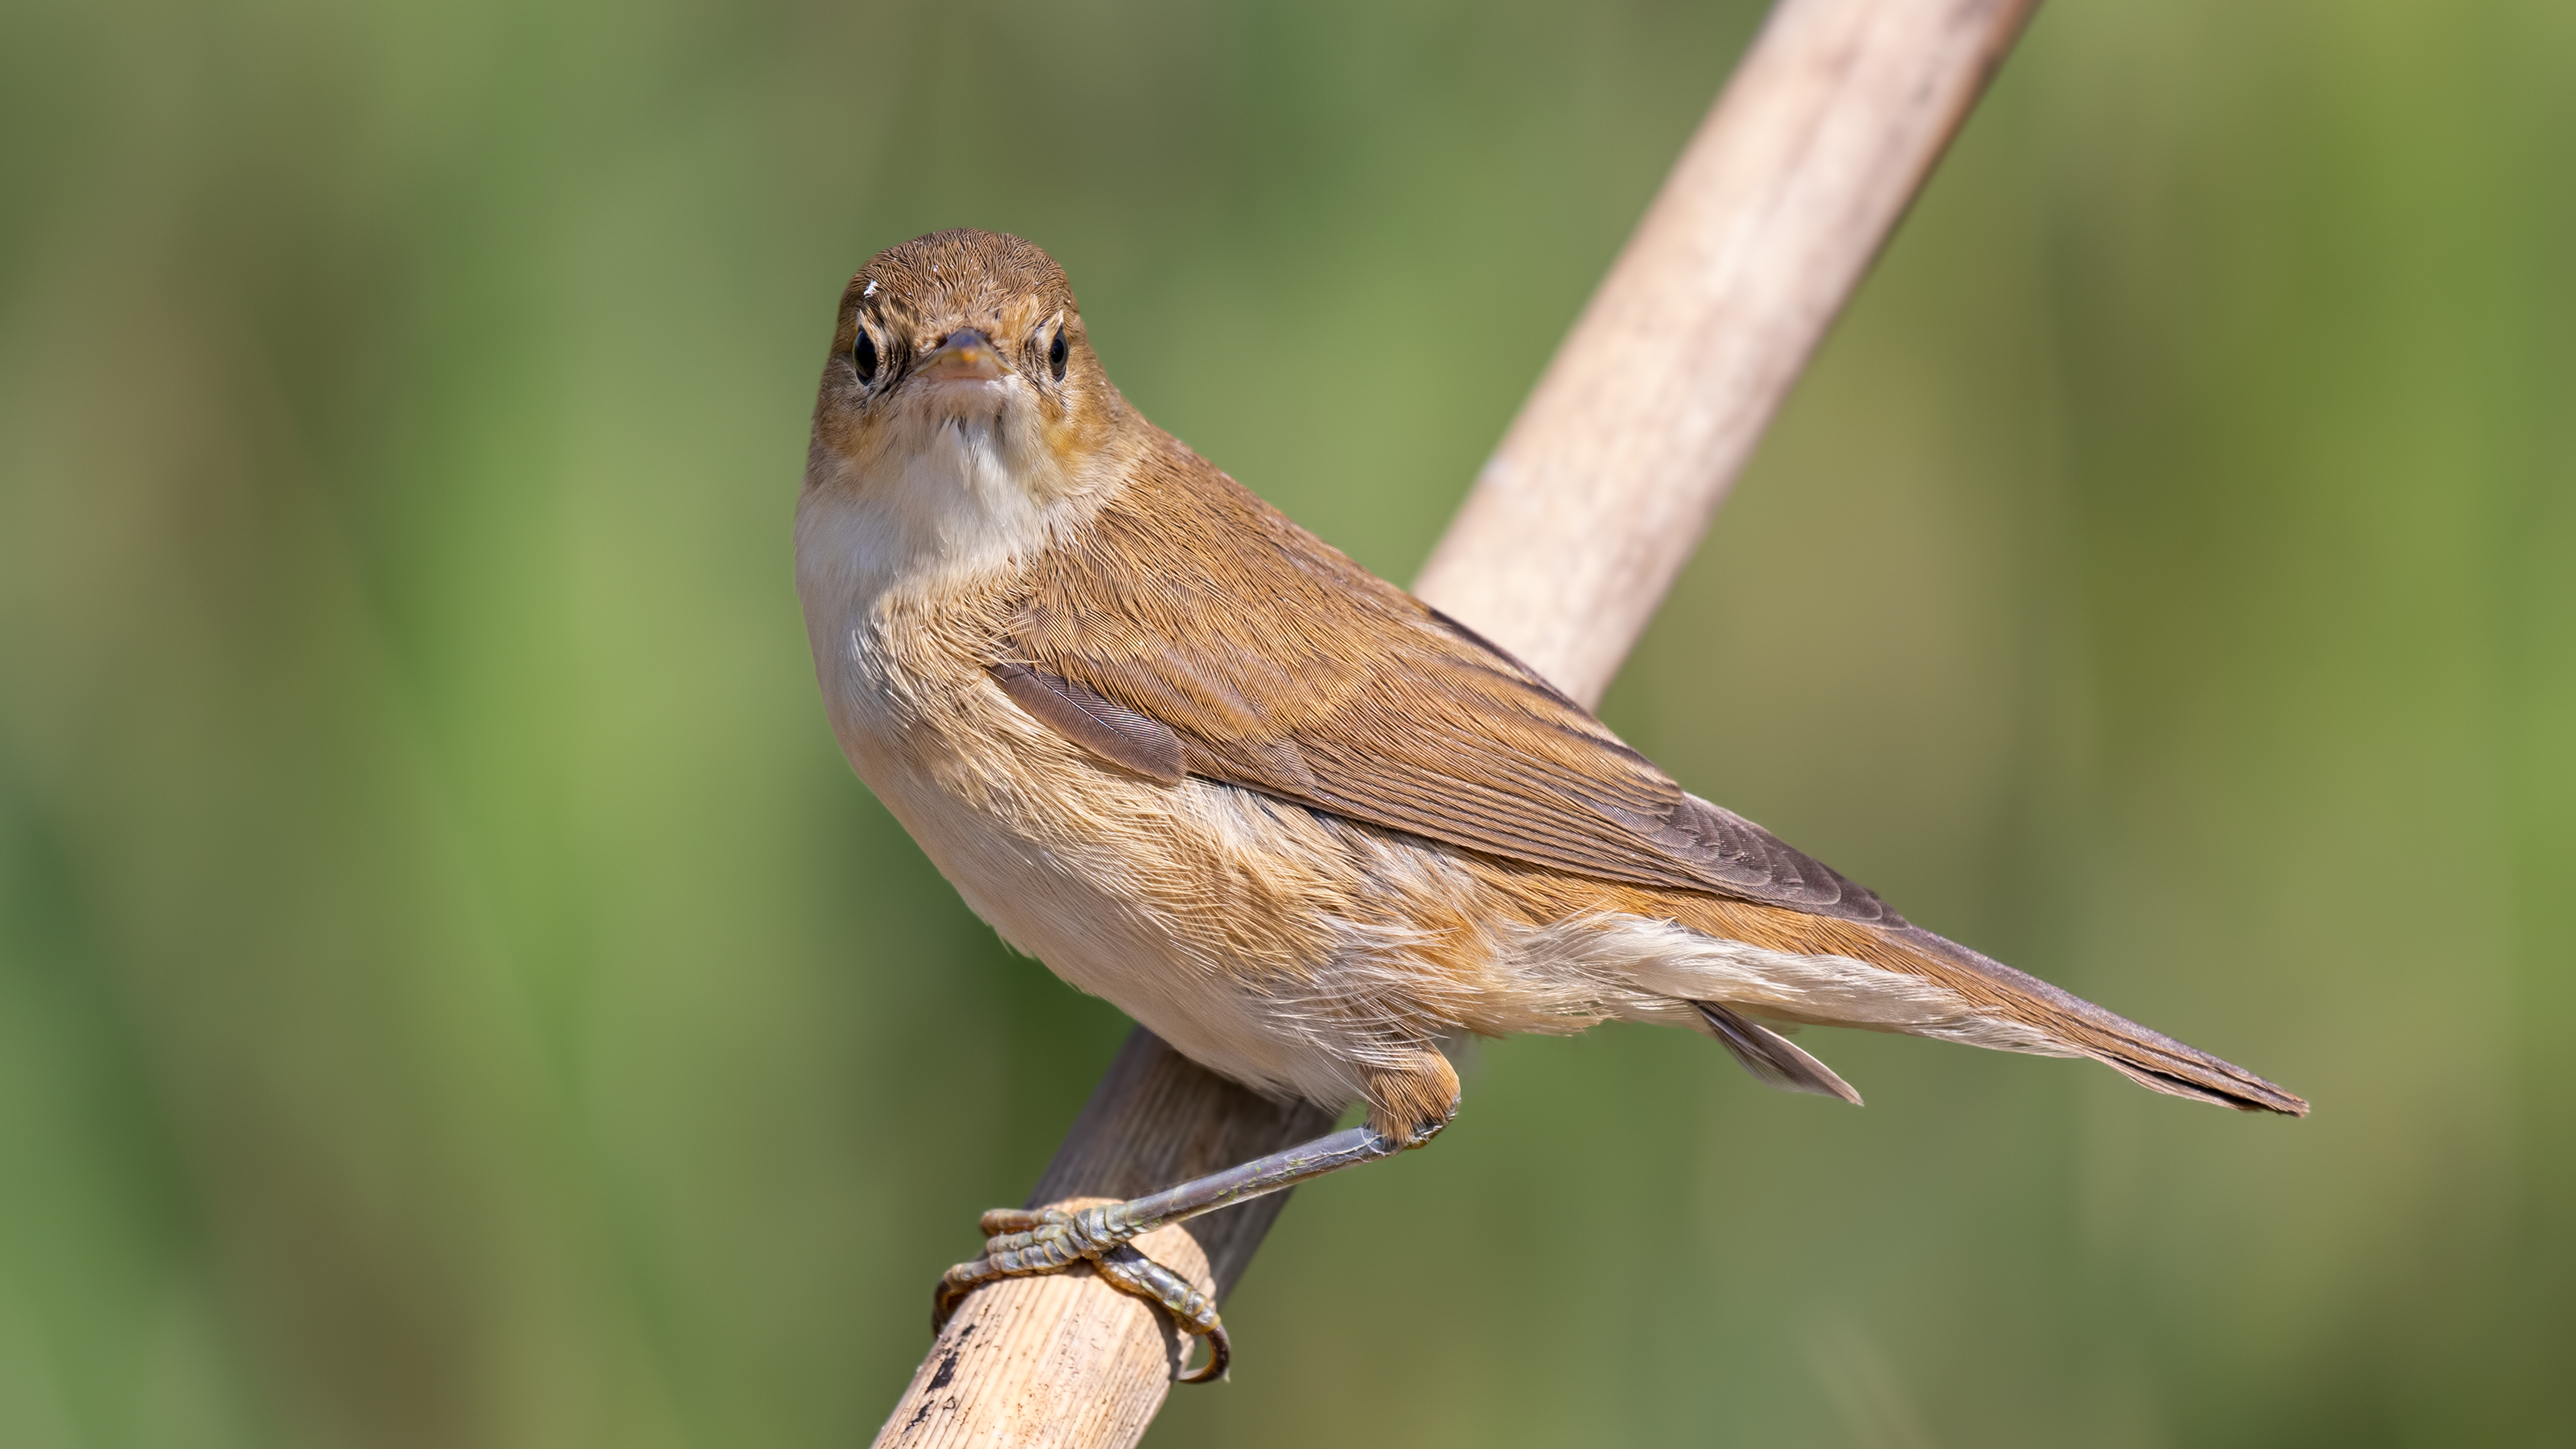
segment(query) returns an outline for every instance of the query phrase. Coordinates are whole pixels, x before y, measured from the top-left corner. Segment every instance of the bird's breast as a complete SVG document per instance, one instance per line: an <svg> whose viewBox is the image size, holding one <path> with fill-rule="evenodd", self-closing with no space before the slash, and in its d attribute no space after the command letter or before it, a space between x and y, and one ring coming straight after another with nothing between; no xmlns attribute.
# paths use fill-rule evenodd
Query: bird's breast
<svg viewBox="0 0 2576 1449"><path fill-rule="evenodd" d="M1012 575L1001 572L927 580L845 566L856 551L826 551L830 528L800 523L800 580L819 682L839 741L852 766L976 912L1010 943L1079 988L1109 999L1191 1056L1240 1080L1330 1099L1351 1086L1353 1063L1420 1050L1405 1022L1475 1026L1508 1005L1485 977L1495 953L1486 883L1451 851L1209 779L1161 782L1108 764L1023 711L991 676L1020 600Z"/></svg>
<svg viewBox="0 0 2576 1449"><path fill-rule="evenodd" d="M1207 902L1198 895L1212 876L1243 873L1216 865L1217 843L1193 814L1192 792L1223 788L1196 781L1172 787L1106 766L1021 711L989 676L1008 589L807 591L806 604L818 679L838 741L852 766L974 909L1015 947L1038 957L1065 978L1152 1021L1155 1002L1260 966L1211 950Z"/></svg>

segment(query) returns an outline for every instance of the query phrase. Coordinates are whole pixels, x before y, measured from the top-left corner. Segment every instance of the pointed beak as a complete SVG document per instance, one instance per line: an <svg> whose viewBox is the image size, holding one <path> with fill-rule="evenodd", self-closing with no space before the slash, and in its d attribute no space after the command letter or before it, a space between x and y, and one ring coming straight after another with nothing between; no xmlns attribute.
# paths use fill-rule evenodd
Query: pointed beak
<svg viewBox="0 0 2576 1449"><path fill-rule="evenodd" d="M989 382L999 380L1004 372L999 351L983 333L967 327L952 333L922 363L919 372L926 380L945 382Z"/></svg>

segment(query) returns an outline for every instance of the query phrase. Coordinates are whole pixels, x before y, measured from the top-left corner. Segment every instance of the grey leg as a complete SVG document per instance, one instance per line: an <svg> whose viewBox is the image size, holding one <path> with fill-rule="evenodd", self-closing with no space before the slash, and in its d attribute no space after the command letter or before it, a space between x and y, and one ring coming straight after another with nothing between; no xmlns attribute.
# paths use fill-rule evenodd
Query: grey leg
<svg viewBox="0 0 2576 1449"><path fill-rule="evenodd" d="M1057 1272L1086 1261L1113 1287L1163 1306L1182 1333L1209 1338L1211 1358L1203 1369L1182 1375L1181 1382L1200 1383L1222 1376L1230 1360L1230 1343L1213 1304L1181 1275L1129 1247L1131 1240L1147 1232L1396 1153L1403 1148L1371 1127L1359 1126L1146 1196L1072 1211L1003 1209L985 1213L980 1224L987 1236L984 1257L949 1269L936 1289L933 1331L943 1327L959 1303L976 1288L1000 1278ZM1438 1130L1436 1125L1416 1138L1416 1146Z"/></svg>

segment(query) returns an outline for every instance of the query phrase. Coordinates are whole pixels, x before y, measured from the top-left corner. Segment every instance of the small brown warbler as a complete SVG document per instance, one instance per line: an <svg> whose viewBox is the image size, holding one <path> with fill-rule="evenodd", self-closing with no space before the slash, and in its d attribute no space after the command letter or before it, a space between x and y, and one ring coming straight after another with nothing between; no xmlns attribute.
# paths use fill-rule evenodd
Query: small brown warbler
<svg viewBox="0 0 2576 1449"><path fill-rule="evenodd" d="M1766 1023L1860 1026L2019 1052L2094 1058L2157 1092L2295 1115L2307 1104L2269 1082L1909 923L1869 891L1679 784L1504 650L1353 563L1143 418L1105 376L1063 272L1039 247L1010 236L960 229L917 238L872 258L846 289L817 404L796 525L797 576L822 695L847 758L983 920L1073 985L1107 998L1196 1062L1259 1091L1368 1108L1367 1125L1151 1196L1105 1207L986 1214L987 1252L942 1281L940 1315L982 1281L1085 1262L1211 1339L1210 1378L1229 1352L1213 1307L1187 1281L1128 1246L1145 1230L1424 1142L1453 1116L1460 1087L1443 1045L1469 1035L1575 1032L1610 1018L1702 1031L1767 1084L1860 1101L1843 1079Z"/></svg>

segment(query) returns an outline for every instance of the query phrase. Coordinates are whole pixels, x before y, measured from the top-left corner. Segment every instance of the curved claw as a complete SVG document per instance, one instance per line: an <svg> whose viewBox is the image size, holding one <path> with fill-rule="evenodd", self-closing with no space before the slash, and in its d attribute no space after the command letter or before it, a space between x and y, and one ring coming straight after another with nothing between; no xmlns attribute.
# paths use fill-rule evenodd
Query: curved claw
<svg viewBox="0 0 2576 1449"><path fill-rule="evenodd" d="M934 1336L941 1332L967 1296L975 1289L996 1276L990 1269L988 1260L979 1259L971 1263L957 1265L948 1270L935 1285L932 1324Z"/></svg>
<svg viewBox="0 0 2576 1449"><path fill-rule="evenodd" d="M1209 1327L1205 1335L1210 1351L1209 1362L1197 1370L1180 1374L1175 1381L1187 1384L1205 1383L1223 1378L1228 1370L1231 1358L1230 1339L1222 1324Z"/></svg>

